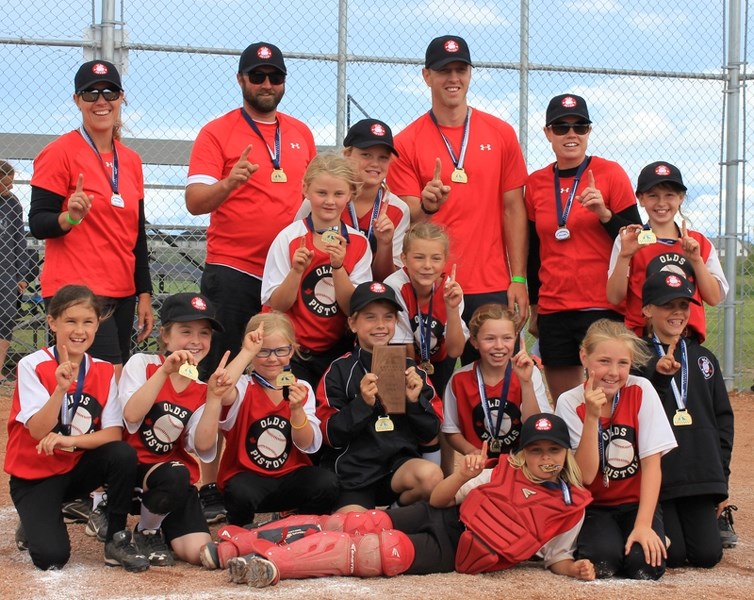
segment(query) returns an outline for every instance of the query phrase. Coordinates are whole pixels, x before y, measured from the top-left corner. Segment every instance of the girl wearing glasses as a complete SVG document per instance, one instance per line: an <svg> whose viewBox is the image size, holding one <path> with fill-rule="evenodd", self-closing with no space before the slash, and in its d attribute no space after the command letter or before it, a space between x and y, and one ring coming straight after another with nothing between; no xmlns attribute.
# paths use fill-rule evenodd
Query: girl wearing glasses
<svg viewBox="0 0 754 600"><path fill-rule="evenodd" d="M45 258L40 279L42 295L46 302L66 283L73 281L85 284L105 300L106 312L112 316L102 322L90 351L92 355L115 364L117 376L129 355L136 301L138 295L138 341L145 339L152 330L151 285L145 228L143 173L140 156L120 142L121 108L124 98L120 75L113 63L98 60L84 63L76 73L74 101L82 116L82 126L62 136L44 148L35 160L29 220L31 232L37 238L46 240Z"/></svg>
<svg viewBox="0 0 754 600"><path fill-rule="evenodd" d="M238 381L236 388L230 391L231 406L223 411L220 428L225 437L226 447L219 466L218 485L224 494L228 523L241 526L252 523L256 512L292 511L328 513L338 493L337 479L333 473L312 465L310 456L321 448L322 436L315 410L315 395L309 383L294 377L289 370L289 363L297 348L292 321L283 313L272 311L254 316L247 325L240 352L228 366L228 377Z"/></svg>
<svg viewBox="0 0 754 600"><path fill-rule="evenodd" d="M159 343L164 354L158 355L136 353L125 365L119 385L119 398L127 431L126 441L136 449L139 464L134 486L141 490L140 519L134 533L134 543L153 566L174 566L173 552L180 560L199 565L199 549L211 539L195 485L199 478L199 467L192 454L209 463L215 458L222 397L234 384L223 370L228 353L206 385L198 381L196 365L208 354L213 332L223 329L215 317L215 310L206 297L192 292L174 294L165 299L160 311Z"/></svg>
<svg viewBox="0 0 754 600"><path fill-rule="evenodd" d="M556 162L531 174L527 182L525 196L529 222L530 242L527 272L532 313L529 331L538 336L545 377L553 399L584 380L579 358L579 345L588 327L599 318L622 320L621 308L610 305L605 294L607 268L613 241L622 226L640 221L630 180L624 170L617 163L586 154L592 126L585 100L573 94L554 96L547 109L544 132L555 154Z"/></svg>

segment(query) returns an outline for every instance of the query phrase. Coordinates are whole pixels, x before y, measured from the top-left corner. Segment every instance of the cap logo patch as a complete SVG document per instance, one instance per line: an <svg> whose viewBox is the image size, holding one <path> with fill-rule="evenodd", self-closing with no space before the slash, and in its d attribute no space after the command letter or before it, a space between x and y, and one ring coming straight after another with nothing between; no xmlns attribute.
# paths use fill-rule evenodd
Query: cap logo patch
<svg viewBox="0 0 754 600"><path fill-rule="evenodd" d="M535 422L534 428L539 431L548 431L552 429L552 422L545 418L540 418Z"/></svg>
<svg viewBox="0 0 754 600"><path fill-rule="evenodd" d="M94 74L99 75L105 75L109 72L107 66L101 63L97 63L92 66L92 70Z"/></svg>
<svg viewBox="0 0 754 600"><path fill-rule="evenodd" d="M564 97L561 103L564 108L574 108L578 105L576 99L570 96Z"/></svg>
<svg viewBox="0 0 754 600"><path fill-rule="evenodd" d="M376 123L371 126L371 131L373 135L383 137L386 133L386 132L384 128L381 124Z"/></svg>
<svg viewBox="0 0 754 600"><path fill-rule="evenodd" d="M386 290L385 286L381 283L377 282L373 282L370 286L370 290L375 293L384 293Z"/></svg>
<svg viewBox="0 0 754 600"><path fill-rule="evenodd" d="M661 176L669 176L670 174L670 169L665 165L658 165L655 170L655 174Z"/></svg>
<svg viewBox="0 0 754 600"><path fill-rule="evenodd" d="M460 47L458 43L454 40L449 40L445 42L444 47L445 51L449 53L455 53L459 51Z"/></svg>
<svg viewBox="0 0 754 600"><path fill-rule="evenodd" d="M682 286L682 282L680 278L678 276L674 275L670 275L665 278L666 285L670 287L677 288Z"/></svg>
<svg viewBox="0 0 754 600"><path fill-rule="evenodd" d="M260 59L267 60L271 58L272 57L272 53L271 49L266 46L263 46L258 49L257 54Z"/></svg>
<svg viewBox="0 0 754 600"><path fill-rule="evenodd" d="M207 307L206 303L202 298L198 297L194 297L191 301L191 304L195 309L203 311L207 309Z"/></svg>

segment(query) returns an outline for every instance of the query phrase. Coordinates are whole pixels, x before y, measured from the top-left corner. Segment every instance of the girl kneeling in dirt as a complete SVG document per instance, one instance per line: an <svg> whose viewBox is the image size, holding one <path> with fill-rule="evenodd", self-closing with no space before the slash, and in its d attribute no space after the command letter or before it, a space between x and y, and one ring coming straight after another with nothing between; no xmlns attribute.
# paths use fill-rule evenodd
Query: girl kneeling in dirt
<svg viewBox="0 0 754 600"><path fill-rule="evenodd" d="M522 427L520 451L501 457L494 469L485 469L486 442L481 453L467 455L458 471L444 480L435 488L429 502L384 511L352 512L319 517L303 515L294 516L251 530L228 526L219 531L220 541L211 548L216 568L229 568L231 581L257 587L275 585L280 579L352 575L364 577L447 572L477 573L507 569L537 553L552 572L586 580L593 580L596 572L590 560L574 560L573 553L590 495L582 486L580 473L571 451L568 429L564 421L555 415L542 413L530 417Z"/></svg>

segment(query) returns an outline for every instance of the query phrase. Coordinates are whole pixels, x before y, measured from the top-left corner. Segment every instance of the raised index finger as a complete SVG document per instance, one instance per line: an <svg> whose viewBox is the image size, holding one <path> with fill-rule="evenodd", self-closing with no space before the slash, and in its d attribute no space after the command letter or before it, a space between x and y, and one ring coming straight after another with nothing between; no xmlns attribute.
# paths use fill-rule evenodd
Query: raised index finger
<svg viewBox="0 0 754 600"><path fill-rule="evenodd" d="M456 273L457 265L455 262L452 267L450 275L448 279L450 281L455 281L456 279Z"/></svg>
<svg viewBox="0 0 754 600"><path fill-rule="evenodd" d="M442 167L442 163L440 158L438 157L436 160L434 172L433 176L433 180L440 180Z"/></svg>
<svg viewBox="0 0 754 600"><path fill-rule="evenodd" d="M588 183L589 187L594 188L596 188L595 180L592 169L589 169L588 174Z"/></svg>
<svg viewBox="0 0 754 600"><path fill-rule="evenodd" d="M586 391L589 392L594 391L594 373L593 371L589 371L586 383Z"/></svg>
<svg viewBox="0 0 754 600"><path fill-rule="evenodd" d="M669 345L666 355L672 358L674 357L674 355L677 343L677 338L675 338Z"/></svg>
<svg viewBox="0 0 754 600"><path fill-rule="evenodd" d="M63 345L59 347L60 359L61 364L69 361L69 356L68 352L67 347L64 343Z"/></svg>
<svg viewBox="0 0 754 600"><path fill-rule="evenodd" d="M247 161L248 154L249 154L252 148L252 144L249 144L243 151L241 154L239 158L239 162L243 161Z"/></svg>
<svg viewBox="0 0 754 600"><path fill-rule="evenodd" d="M688 233L685 219L682 220L682 225L681 229L682 237L684 238L688 236Z"/></svg>
<svg viewBox="0 0 754 600"><path fill-rule="evenodd" d="M77 181L76 188L75 192L78 193L79 192L83 192L83 188L84 178L83 173L79 173L78 179Z"/></svg>

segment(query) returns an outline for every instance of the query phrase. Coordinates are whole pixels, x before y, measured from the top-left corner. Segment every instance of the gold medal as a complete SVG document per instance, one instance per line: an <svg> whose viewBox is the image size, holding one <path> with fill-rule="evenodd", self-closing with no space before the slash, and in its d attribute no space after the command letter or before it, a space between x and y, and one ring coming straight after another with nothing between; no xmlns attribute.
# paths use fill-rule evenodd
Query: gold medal
<svg viewBox="0 0 754 600"><path fill-rule="evenodd" d="M290 371L281 371L276 378L276 386L281 388L284 387L289 386L296 382L296 378L294 374Z"/></svg>
<svg viewBox="0 0 754 600"><path fill-rule="evenodd" d="M571 236L570 230L564 226L560 226L562 227L558 227L554 235L556 240L561 241L568 240Z"/></svg>
<svg viewBox="0 0 754 600"><path fill-rule="evenodd" d="M639 234L637 239L638 245L647 245L656 243L657 239L655 233L650 229L646 230L642 230Z"/></svg>
<svg viewBox="0 0 754 600"><path fill-rule="evenodd" d="M495 453L500 453L502 449L502 444L500 440L496 438L490 438L488 441L488 448L490 452Z"/></svg>
<svg viewBox="0 0 754 600"><path fill-rule="evenodd" d="M321 239L323 243L328 244L339 244L338 233L334 230L327 230L322 233Z"/></svg>
<svg viewBox="0 0 754 600"><path fill-rule="evenodd" d="M428 360L426 360L421 362L420 367L429 375L433 375L435 371L433 364Z"/></svg>
<svg viewBox="0 0 754 600"><path fill-rule="evenodd" d="M375 424L375 428L376 432L388 432L394 430L394 424L389 416L379 416Z"/></svg>
<svg viewBox="0 0 754 600"><path fill-rule="evenodd" d="M277 168L272 171L271 178L272 183L283 183L287 182L287 176L282 168Z"/></svg>
<svg viewBox="0 0 754 600"><path fill-rule="evenodd" d="M199 375L197 367L185 361L179 368L178 373L181 375L194 381L198 380Z"/></svg>
<svg viewBox="0 0 754 600"><path fill-rule="evenodd" d="M455 183L464 183L462 184L468 183L468 177L463 168L455 168L451 175L451 181Z"/></svg>
<svg viewBox="0 0 754 600"><path fill-rule="evenodd" d="M686 409L678 409L673 417L673 425L678 427L683 426L687 426L692 425L693 421L691 416Z"/></svg>

